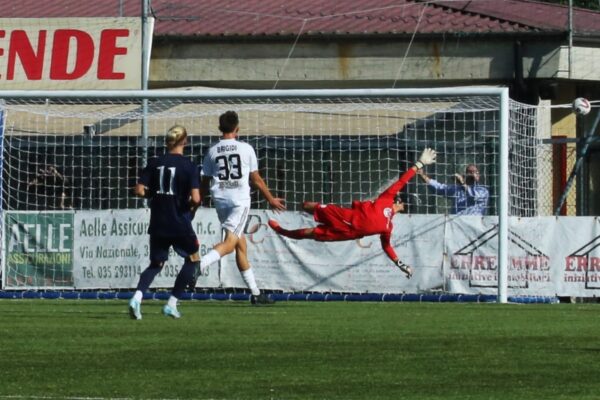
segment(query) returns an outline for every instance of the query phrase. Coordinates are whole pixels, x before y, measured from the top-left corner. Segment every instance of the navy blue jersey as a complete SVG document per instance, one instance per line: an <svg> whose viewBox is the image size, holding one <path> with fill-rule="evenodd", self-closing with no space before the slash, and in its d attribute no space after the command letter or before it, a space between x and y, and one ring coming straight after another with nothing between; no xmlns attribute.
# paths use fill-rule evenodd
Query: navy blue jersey
<svg viewBox="0 0 600 400"><path fill-rule="evenodd" d="M168 237L195 235L191 222L192 216L190 205L190 197L192 189L199 189L199 176L197 166L186 157L179 154L166 154L157 158L153 158L143 170L138 181L149 189L151 215L148 233L155 236Z"/></svg>

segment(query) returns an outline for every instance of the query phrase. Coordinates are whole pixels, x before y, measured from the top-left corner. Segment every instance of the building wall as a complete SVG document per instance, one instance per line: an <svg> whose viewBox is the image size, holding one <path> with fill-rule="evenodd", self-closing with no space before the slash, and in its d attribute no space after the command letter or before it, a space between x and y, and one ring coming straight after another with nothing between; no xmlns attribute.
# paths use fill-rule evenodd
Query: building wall
<svg viewBox="0 0 600 400"><path fill-rule="evenodd" d="M158 40L154 43L151 63L150 84L154 87L166 87L194 85L237 88L384 87L401 86L439 86L453 84L496 84L513 80L515 73L515 38L479 40L460 38L422 40L411 43L407 40L359 39L325 40L300 41L294 46L294 39L275 41L203 42ZM564 54L558 42L548 41L527 42L522 46L524 78L549 79L563 74Z"/></svg>

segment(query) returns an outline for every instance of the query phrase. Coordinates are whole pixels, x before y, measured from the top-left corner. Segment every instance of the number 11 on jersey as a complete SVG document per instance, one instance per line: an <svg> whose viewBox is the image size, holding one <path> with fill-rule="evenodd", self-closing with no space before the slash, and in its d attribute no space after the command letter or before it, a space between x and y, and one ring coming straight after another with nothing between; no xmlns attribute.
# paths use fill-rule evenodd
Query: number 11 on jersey
<svg viewBox="0 0 600 400"><path fill-rule="evenodd" d="M175 167L168 167L169 173L168 191L166 191L165 186L165 180L164 173L165 167L163 166L156 167L159 171L159 189L156 194L174 195L173 185L176 169Z"/></svg>

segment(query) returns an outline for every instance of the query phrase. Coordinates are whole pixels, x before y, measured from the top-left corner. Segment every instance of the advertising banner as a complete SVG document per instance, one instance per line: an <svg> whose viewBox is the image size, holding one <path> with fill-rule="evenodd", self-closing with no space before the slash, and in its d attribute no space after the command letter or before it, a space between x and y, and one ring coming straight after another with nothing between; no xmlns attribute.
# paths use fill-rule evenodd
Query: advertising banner
<svg viewBox="0 0 600 400"><path fill-rule="evenodd" d="M142 29L141 18L0 18L0 89L141 89L142 47Z"/></svg>
<svg viewBox="0 0 600 400"><path fill-rule="evenodd" d="M508 239L509 243L508 282L509 294L515 295L570 296L590 297L600 295L600 253L597 249L600 244L600 224L595 217L537 217L535 218L510 218ZM446 249L449 258L444 267L447 287L450 292L493 294L497 293L497 217L462 217L449 219L447 233L445 237Z"/></svg>
<svg viewBox="0 0 600 400"><path fill-rule="evenodd" d="M42 288L46 287L59 288L69 288L73 286L73 212L49 212L43 213L5 212L5 244L6 252L4 285L25 288Z"/></svg>
<svg viewBox="0 0 600 400"><path fill-rule="evenodd" d="M441 286L443 282L441 271L443 252L443 241L439 239L444 235L444 216L395 216L392 244L399 258L414 268L414 276L409 281L383 252L379 236L371 236L360 239L340 242L318 242L311 240L297 240L286 238L277 234L267 226L268 218L276 218L283 227L291 229L315 226L314 218L305 213L289 212L278 214L268 211L253 211L247 226L248 255L261 287L288 290L309 291L384 292L413 292ZM226 270L230 272L223 274L223 286L239 284L238 273L228 265Z"/></svg>
<svg viewBox="0 0 600 400"><path fill-rule="evenodd" d="M555 287L557 294L565 296L575 296L588 297L600 295L600 220L596 217L571 217L567 219L560 218L553 221L554 228L551 232L552 241L551 245L558 254L552 261L551 269L553 273L552 282Z"/></svg>
<svg viewBox="0 0 600 400"><path fill-rule="evenodd" d="M447 262L444 267L447 287L449 291L460 293L473 293L496 294L498 290L497 274L498 270L498 219L494 217L465 216L448 220L446 243ZM511 294L536 295L555 295L551 280L550 268L552 255L552 240L546 242L544 237L552 237L552 226L549 219L535 218L524 220L515 218L510 220L509 239L508 287ZM547 232L548 236L540 234L541 230Z"/></svg>
<svg viewBox="0 0 600 400"><path fill-rule="evenodd" d="M75 245L73 251L74 265L73 274L76 288L135 288L141 273L149 264L149 236L147 232L150 214L149 209L136 209L134 210L115 210L80 212L75 213L74 226ZM220 241L220 226L215 213L208 210L199 210L192 224L201 243L201 254L205 254L212 246ZM183 263L183 259L172 250L169 259L154 281L151 287L172 287L175 279ZM217 270L213 269L213 273L203 279L203 286L219 286Z"/></svg>
<svg viewBox="0 0 600 400"><path fill-rule="evenodd" d="M497 217L426 215L399 215L395 217L392 244L399 258L414 269L414 276L409 280L382 251L379 235L341 242L324 242L291 239L281 236L268 227L267 221L273 217L288 229L316 226L314 220L307 213L254 210L250 214L244 233L247 241L247 254L260 288L287 291L409 293L438 291L469 294L496 294L498 290ZM58 212L5 212L5 265L4 287L9 288L66 288L87 289L135 288L140 274L149 264L148 209ZM591 297L600 295L600 222L594 217L538 217L534 218L510 218L509 235L508 296L568 296ZM234 253L211 265L208 276L200 277L197 286L210 288L245 287L237 267ZM196 214L192 224L200 242L200 252L203 256L223 237L215 209L202 208ZM171 288L184 260L173 251L163 269L153 283L153 287Z"/></svg>

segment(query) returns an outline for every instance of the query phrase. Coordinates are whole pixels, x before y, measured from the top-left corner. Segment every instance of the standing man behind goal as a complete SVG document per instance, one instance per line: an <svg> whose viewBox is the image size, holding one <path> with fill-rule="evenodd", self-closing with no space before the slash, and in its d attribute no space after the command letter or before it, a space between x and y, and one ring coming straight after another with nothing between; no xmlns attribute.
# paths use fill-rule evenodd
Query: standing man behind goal
<svg viewBox="0 0 600 400"><path fill-rule="evenodd" d="M455 174L456 184L445 184L429 177L420 169L418 173L424 182L434 189L435 193L453 199L452 214L469 215L486 215L489 201L489 192L488 188L480 183L480 174L479 170L475 164L468 164L465 170L465 177L459 174Z"/></svg>
<svg viewBox="0 0 600 400"><path fill-rule="evenodd" d="M246 224L250 208L250 183L260 192L274 210L279 211L285 210L283 199L274 197L271 193L258 171L258 164L255 152L251 145L237 140L239 129L239 119L237 113L233 111L227 111L219 117L219 129L222 133L221 140L210 148L204 156L202 170L202 187L203 191L210 187L211 196L223 229L225 230L225 239L219 243L201 259L199 274L203 275L207 273L208 266L235 250L237 266L246 284L251 291L251 304L269 304L273 302L270 298L260 292L247 257L247 243L243 231Z"/></svg>

